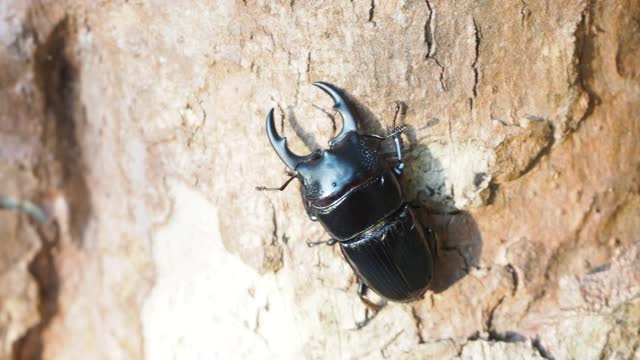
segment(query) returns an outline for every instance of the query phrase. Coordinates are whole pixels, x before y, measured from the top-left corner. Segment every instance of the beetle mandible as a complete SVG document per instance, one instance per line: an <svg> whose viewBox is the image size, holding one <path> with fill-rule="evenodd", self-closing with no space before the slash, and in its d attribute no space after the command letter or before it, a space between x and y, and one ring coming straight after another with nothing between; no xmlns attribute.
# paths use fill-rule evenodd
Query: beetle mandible
<svg viewBox="0 0 640 360"><path fill-rule="evenodd" d="M333 108L341 114L343 121L342 130L328 143L329 149L318 150L306 156L297 155L288 148L286 137L279 136L274 121L274 109L270 110L266 120L266 131L272 147L287 167L290 178L279 188L258 187L259 190L284 190L291 181L297 178L301 183L301 192L303 204L310 219L319 222L331 236L330 240L308 244L312 246L324 243L331 246L338 242L343 255L360 280L358 291L359 297L366 306L364 321L357 323L358 328L363 326L370 320L369 309L375 314L385 305L372 302L366 295L367 288L371 289L384 299L397 302L408 302L421 298L429 287L433 274L433 258L431 245L435 239L434 233L427 227L424 231L411 208L405 200L398 179L404 168L400 143L400 134L405 127L396 128L388 135L365 134L358 132L358 121L347 99L339 89L326 82L312 83L328 94L334 101ZM380 151L381 142L388 139L394 139L397 160L397 164L387 164ZM398 105L393 125L400 109Z"/></svg>

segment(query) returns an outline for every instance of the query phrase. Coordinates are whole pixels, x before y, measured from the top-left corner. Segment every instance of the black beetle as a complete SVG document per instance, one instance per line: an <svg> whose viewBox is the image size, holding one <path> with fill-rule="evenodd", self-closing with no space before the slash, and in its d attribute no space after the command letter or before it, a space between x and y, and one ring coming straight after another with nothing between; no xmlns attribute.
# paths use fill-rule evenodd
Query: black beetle
<svg viewBox="0 0 640 360"><path fill-rule="evenodd" d="M320 222L332 238L327 241L307 243L311 246L323 243L332 245L338 242L345 258L360 279L359 297L367 307L364 321L356 325L361 328L369 319L368 309L374 310L374 314L384 305L374 303L365 296L368 287L385 299L397 302L407 302L421 298L429 287L433 274L432 242L427 241L426 234L434 241L434 234L428 229L424 231L405 200L397 177L401 175L404 167L400 143L400 134L405 128L397 128L387 136L362 134L358 131L357 120L345 96L333 85L323 82L317 82L313 84L327 93L335 103L333 108L339 112L343 119L343 128L330 142L327 150L318 150L306 156L295 155L287 146L287 141L277 133L272 108L266 119L267 135L275 151L288 168L289 179L279 188L258 187L259 190L283 190L296 177L301 183L302 202L311 220ZM380 147L382 140L394 138L398 163L392 166L381 156ZM400 107L396 107L396 118Z"/></svg>

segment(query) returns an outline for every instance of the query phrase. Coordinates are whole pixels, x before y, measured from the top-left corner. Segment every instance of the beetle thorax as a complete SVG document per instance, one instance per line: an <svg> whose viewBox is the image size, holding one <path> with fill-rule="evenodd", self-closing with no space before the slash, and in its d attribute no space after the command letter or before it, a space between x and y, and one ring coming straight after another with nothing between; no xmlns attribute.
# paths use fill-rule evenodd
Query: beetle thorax
<svg viewBox="0 0 640 360"><path fill-rule="evenodd" d="M341 138L333 142L330 148L321 152L316 156L300 164L296 169L302 178L303 190L303 196L315 206L322 207L329 205L353 189L382 173L383 168L378 158L377 151L378 143L362 136L355 131L346 134Z"/></svg>

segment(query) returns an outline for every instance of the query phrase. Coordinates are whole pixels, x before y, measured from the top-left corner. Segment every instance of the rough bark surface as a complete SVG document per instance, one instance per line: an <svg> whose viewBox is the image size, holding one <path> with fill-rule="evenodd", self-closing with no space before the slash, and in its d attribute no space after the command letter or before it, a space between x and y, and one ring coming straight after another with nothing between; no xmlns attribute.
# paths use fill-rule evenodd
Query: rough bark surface
<svg viewBox="0 0 640 360"><path fill-rule="evenodd" d="M0 211L0 358L84 359L89 358L439 358L640 358L640 32L640 4L636 1L352 1L330 6L308 1L117 1L83 2L10 0L0 2L0 198L39 204L50 219L43 224L19 209ZM255 185L279 186L286 177L263 132L268 109L275 107L279 126L298 154L322 147L342 123L330 109L330 99L309 84L318 79L334 83L349 93L362 119L364 131L382 134L391 126L395 101L403 101L407 171L402 181L408 198L421 204L420 221L433 227L440 239L434 287L420 302L388 305L365 329L353 330L364 311L356 295L357 281L336 247L307 248L305 241L323 240L327 235L307 218L294 185L281 193L256 193Z"/></svg>

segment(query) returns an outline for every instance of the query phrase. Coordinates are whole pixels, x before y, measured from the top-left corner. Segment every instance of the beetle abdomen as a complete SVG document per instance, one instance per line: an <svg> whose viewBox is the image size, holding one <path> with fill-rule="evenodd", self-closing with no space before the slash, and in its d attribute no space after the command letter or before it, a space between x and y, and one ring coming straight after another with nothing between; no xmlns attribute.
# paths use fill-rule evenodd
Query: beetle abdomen
<svg viewBox="0 0 640 360"><path fill-rule="evenodd" d="M405 206L370 230L366 231L351 241L339 243L343 254L353 269L367 286L386 299L399 302L410 301L421 297L428 288L433 275L433 260L429 245L419 224L415 219L412 211Z"/></svg>

